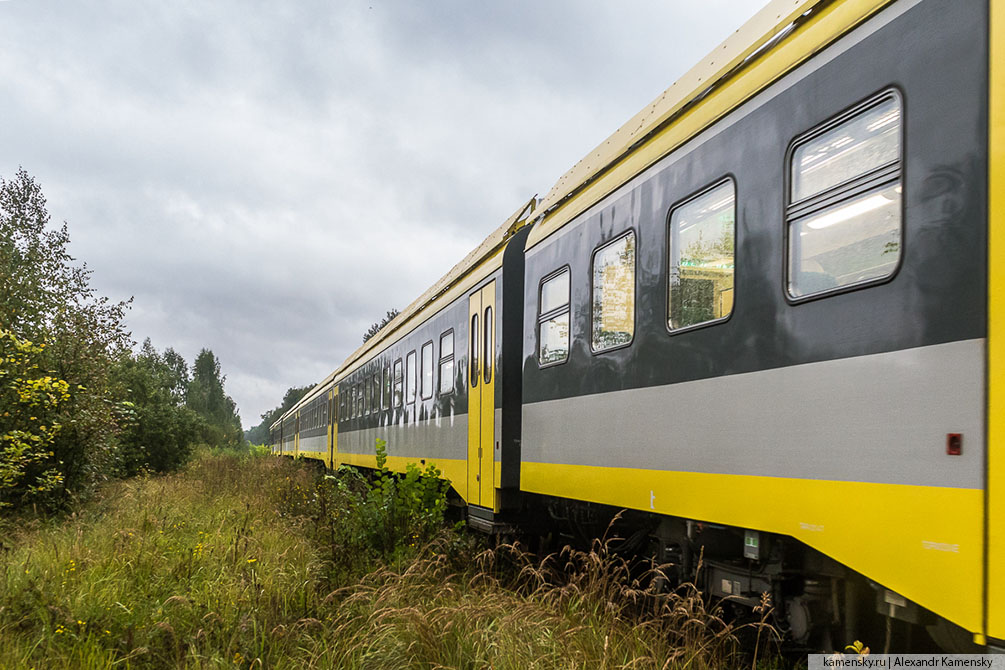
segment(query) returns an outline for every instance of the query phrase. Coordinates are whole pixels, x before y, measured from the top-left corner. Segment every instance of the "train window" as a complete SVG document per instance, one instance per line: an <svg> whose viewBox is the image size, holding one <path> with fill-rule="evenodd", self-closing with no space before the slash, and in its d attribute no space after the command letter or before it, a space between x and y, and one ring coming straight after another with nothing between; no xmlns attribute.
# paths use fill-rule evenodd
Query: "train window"
<svg viewBox="0 0 1005 670"><path fill-rule="evenodd" d="M406 403L410 404L414 402L416 398L417 392L416 363L416 352L413 350L407 354L406 361L405 376L406 398Z"/></svg>
<svg viewBox="0 0 1005 670"><path fill-rule="evenodd" d="M398 408L402 406L403 393L403 378L402 361L399 357L394 363L393 370L393 403L395 408Z"/></svg>
<svg viewBox="0 0 1005 670"><path fill-rule="evenodd" d="M732 180L727 180L694 196L671 210L669 226L669 249L668 320L670 329L674 330L717 321L728 317L732 310L734 296L735 186Z"/></svg>
<svg viewBox="0 0 1005 670"><path fill-rule="evenodd" d="M471 316L470 331L470 358L469 369L470 383L473 388L478 386L479 368L479 315L476 313Z"/></svg>
<svg viewBox="0 0 1005 670"><path fill-rule="evenodd" d="M382 399L381 404L382 409L389 409L391 402L391 392L390 369L389 365L384 365L383 370L383 380L381 396Z"/></svg>
<svg viewBox="0 0 1005 670"><path fill-rule="evenodd" d="M381 386L380 373L379 369L372 374L372 385L371 389L372 393L371 406L374 413L378 412L380 408L380 392Z"/></svg>
<svg viewBox="0 0 1005 670"><path fill-rule="evenodd" d="M570 327L570 272L567 267L555 274L542 280L539 295L538 333L539 337L539 365L544 366L561 363L567 360L569 351Z"/></svg>
<svg viewBox="0 0 1005 670"><path fill-rule="evenodd" d="M422 346L420 363L421 367L421 399L428 399L432 397L433 393L433 350L434 346L431 340Z"/></svg>
<svg viewBox="0 0 1005 670"><path fill-rule="evenodd" d="M494 359L493 335L493 311L491 305L485 308L483 323L484 338L483 353L483 379L486 384L491 383Z"/></svg>
<svg viewBox="0 0 1005 670"><path fill-rule="evenodd" d="M896 271L901 254L902 132L902 102L898 92L888 91L864 103L796 140L790 155L790 201L786 210L788 249L788 292L793 299L816 295L888 278Z"/></svg>
<svg viewBox="0 0 1005 670"><path fill-rule="evenodd" d="M596 250L593 255L592 336L592 348L595 353L626 345L632 341L634 330L635 271L635 232L630 232Z"/></svg>
<svg viewBox="0 0 1005 670"><path fill-rule="evenodd" d="M450 330L440 335L439 381L439 394L445 394L453 393L454 388L454 331Z"/></svg>
<svg viewBox="0 0 1005 670"><path fill-rule="evenodd" d="M364 411L363 394L362 382L358 382L355 386L356 401L355 404L355 416L358 418L362 416Z"/></svg>
<svg viewBox="0 0 1005 670"><path fill-rule="evenodd" d="M362 413L364 416L371 413L371 381L369 375L364 375L364 379L362 385L363 396L362 401L362 407L363 405Z"/></svg>

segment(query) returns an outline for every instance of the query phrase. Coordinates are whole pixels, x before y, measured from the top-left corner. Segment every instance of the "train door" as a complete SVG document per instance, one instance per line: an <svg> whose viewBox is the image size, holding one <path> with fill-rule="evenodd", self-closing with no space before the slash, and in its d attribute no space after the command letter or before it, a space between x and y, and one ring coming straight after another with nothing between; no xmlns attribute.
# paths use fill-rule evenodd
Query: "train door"
<svg viewBox="0 0 1005 670"><path fill-rule="evenodd" d="M338 388L336 387L329 391L328 427L329 439L329 467L333 470L336 466L337 444L338 420L337 422L338 399Z"/></svg>
<svg viewBox="0 0 1005 670"><path fill-rule="evenodd" d="M484 507L495 508L495 475L494 460L496 360L495 355L495 280L469 296L469 326L468 349L469 359L467 380L468 388L468 503Z"/></svg>
<svg viewBox="0 0 1005 670"><path fill-rule="evenodd" d="M299 456L300 434L300 412L298 411L296 415L295 424L293 457Z"/></svg>

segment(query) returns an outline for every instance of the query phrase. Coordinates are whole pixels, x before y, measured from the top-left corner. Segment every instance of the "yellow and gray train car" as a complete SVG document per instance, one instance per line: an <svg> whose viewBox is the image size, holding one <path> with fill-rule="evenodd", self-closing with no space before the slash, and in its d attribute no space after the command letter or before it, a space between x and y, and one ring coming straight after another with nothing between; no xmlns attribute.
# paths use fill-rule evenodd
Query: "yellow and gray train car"
<svg viewBox="0 0 1005 670"><path fill-rule="evenodd" d="M700 554L705 588L743 606L769 591L792 641L820 647L838 646L887 618L898 640L922 625L945 650L1005 647L1005 0L776 0L560 179L545 197L522 208L490 238L348 360L278 423L273 443L337 464L373 467L375 438L387 440L391 466L435 462L467 505L470 524L483 529L548 526L595 534L618 509L631 549L674 564L678 579L691 579Z"/></svg>

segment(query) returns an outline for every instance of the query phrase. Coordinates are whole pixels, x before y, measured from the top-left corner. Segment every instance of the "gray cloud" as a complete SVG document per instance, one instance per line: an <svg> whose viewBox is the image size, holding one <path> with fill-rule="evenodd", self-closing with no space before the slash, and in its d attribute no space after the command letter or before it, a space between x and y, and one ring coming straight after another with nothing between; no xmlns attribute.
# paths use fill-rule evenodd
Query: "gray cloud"
<svg viewBox="0 0 1005 670"><path fill-rule="evenodd" d="M10 176L21 164L43 184L54 219L69 221L73 253L91 266L98 289L113 298L136 297L128 322L137 340L150 336L157 347L171 346L191 360L202 346L217 352L247 427L279 400L287 387L321 379L360 343L362 332L389 308L406 306L532 194L546 192L559 176L757 10L761 0L707 0L699 4L632 0L624 3L439 1L430 3L372 0L276 2L227 0L196 2L14 0L0 4L0 98L6 102L0 124L0 175Z"/></svg>

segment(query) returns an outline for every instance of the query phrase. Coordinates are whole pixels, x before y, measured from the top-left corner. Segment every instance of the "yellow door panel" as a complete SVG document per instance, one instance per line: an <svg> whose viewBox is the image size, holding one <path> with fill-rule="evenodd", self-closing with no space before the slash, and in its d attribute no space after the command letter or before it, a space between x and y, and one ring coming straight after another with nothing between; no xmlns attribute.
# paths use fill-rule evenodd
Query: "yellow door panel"
<svg viewBox="0 0 1005 670"><path fill-rule="evenodd" d="M494 444L495 426L495 398L494 393L496 373L495 346L495 281L469 295L468 348L468 371L466 380L469 400L468 405L468 504L494 508L495 500Z"/></svg>
<svg viewBox="0 0 1005 670"><path fill-rule="evenodd" d="M495 504L494 448L495 440L495 396L494 392L496 373L495 344L495 281L481 289L481 319L482 325L481 344L482 353L480 362L482 369L480 384L480 447L480 504L485 507L494 508Z"/></svg>
<svg viewBox="0 0 1005 670"><path fill-rule="evenodd" d="M468 504L481 505L480 489L481 423L481 370L480 351L481 329L481 292L477 291L469 296L468 339L467 345L468 365L466 379L468 398L468 459L467 476Z"/></svg>

